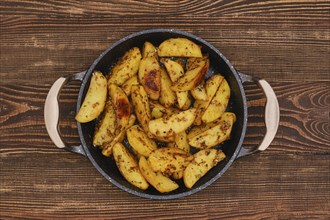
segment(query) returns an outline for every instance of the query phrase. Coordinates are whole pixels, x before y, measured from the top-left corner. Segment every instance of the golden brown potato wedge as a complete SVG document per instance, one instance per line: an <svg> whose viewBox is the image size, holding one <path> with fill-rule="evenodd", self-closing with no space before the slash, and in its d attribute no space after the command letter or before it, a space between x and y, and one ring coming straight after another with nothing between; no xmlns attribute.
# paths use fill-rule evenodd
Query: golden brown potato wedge
<svg viewBox="0 0 330 220"><path fill-rule="evenodd" d="M139 85L139 83L137 75L134 75L134 76L127 80L121 87L123 91L124 91L127 96L130 96L131 92L131 89L133 85Z"/></svg>
<svg viewBox="0 0 330 220"><path fill-rule="evenodd" d="M206 150L201 150L195 154L194 153L194 158L192 162L186 168L183 173L183 177L184 183L187 188L192 188L195 183L202 177L212 168L218 164L219 162L225 158L225 154L220 150L212 149L204 149Z"/></svg>
<svg viewBox="0 0 330 220"><path fill-rule="evenodd" d="M224 78L224 77L219 74L216 74L209 78L206 82L205 88L206 90L209 102L211 102L211 101L216 93Z"/></svg>
<svg viewBox="0 0 330 220"><path fill-rule="evenodd" d="M199 149L211 148L219 144L228 139L229 139L232 128L233 125L236 120L236 117L234 113L226 112L221 116L221 118L216 126L215 126L207 130L202 132L190 139L189 140L189 145Z"/></svg>
<svg viewBox="0 0 330 220"><path fill-rule="evenodd" d="M172 84L172 82L165 69L161 68L161 91L159 99L159 102L166 107L169 107L175 104L177 98L175 92L173 92L171 88Z"/></svg>
<svg viewBox="0 0 330 220"><path fill-rule="evenodd" d="M115 84L110 84L109 87L109 93L111 100L113 104L116 115L117 129L119 131L128 124L129 118L131 114L131 109L129 100L127 96L123 90Z"/></svg>
<svg viewBox="0 0 330 220"><path fill-rule="evenodd" d="M205 83L203 80L198 86L194 88L190 91L192 96L197 100L207 101L208 99L208 98L205 87Z"/></svg>
<svg viewBox="0 0 330 220"><path fill-rule="evenodd" d="M161 57L202 57L201 47L196 44L192 41L186 38L171 38L164 41L159 45L158 52L158 56Z"/></svg>
<svg viewBox="0 0 330 220"><path fill-rule="evenodd" d="M150 120L149 125L149 131L153 134L160 137L165 137L172 136L176 134L186 130L193 122L196 116L196 109L188 109L190 110L183 111L176 114L174 114L170 116L165 116L165 117L152 120Z"/></svg>
<svg viewBox="0 0 330 220"><path fill-rule="evenodd" d="M108 84L115 84L119 86L121 86L125 82L132 77L137 74L142 56L140 51L138 47L133 47L133 48L126 52L122 58L118 61L110 71L110 77L108 81Z"/></svg>
<svg viewBox="0 0 330 220"><path fill-rule="evenodd" d="M150 98L154 100L158 100L160 95L161 87L160 82L161 84L161 70L157 58L153 57L146 57L141 60L138 73L139 82L143 85L146 91Z"/></svg>
<svg viewBox="0 0 330 220"><path fill-rule="evenodd" d="M179 63L168 58L162 58L161 61L164 65L173 83L177 81L178 79L184 75L184 71L183 66ZM176 92L177 99L178 103L178 107L183 110L183 106L186 104L189 97L188 96L188 91L185 91L181 92Z"/></svg>
<svg viewBox="0 0 330 220"><path fill-rule="evenodd" d="M195 68L188 70L184 75L184 76L177 80L171 87L173 91L188 91L196 87L203 81L204 77L208 70L209 66L209 62L208 58L204 58L196 59L195 63L196 62L197 63Z"/></svg>
<svg viewBox="0 0 330 220"><path fill-rule="evenodd" d="M132 148L140 155L147 157L148 157L151 152L156 149L157 149L157 145L154 140L150 139L140 126L136 125L135 125L131 127L126 131L127 139Z"/></svg>
<svg viewBox="0 0 330 220"><path fill-rule="evenodd" d="M92 73L91 81L86 95L84 100L75 118L78 122L83 123L89 122L95 119L101 114L104 109L107 97L107 81L106 79L100 71L96 71Z"/></svg>
<svg viewBox="0 0 330 220"><path fill-rule="evenodd" d="M103 116L95 129L93 140L93 145L96 146L103 148L104 143L110 143L113 139L115 134L116 126L116 114L112 104L110 101L107 101L104 112L103 111Z"/></svg>
<svg viewBox="0 0 330 220"><path fill-rule="evenodd" d="M190 147L187 139L187 135L185 131L183 131L181 132L176 134L175 137L175 143L178 148L183 150L187 152L190 152Z"/></svg>
<svg viewBox="0 0 330 220"><path fill-rule="evenodd" d="M183 172L185 171L178 171L180 172L175 172L172 174L172 178L176 180L178 180L182 178L183 176Z"/></svg>
<svg viewBox="0 0 330 220"><path fill-rule="evenodd" d="M153 44L147 41L146 41L143 46L142 51L142 58L151 57L157 57L157 50Z"/></svg>
<svg viewBox="0 0 330 220"><path fill-rule="evenodd" d="M102 153L104 156L109 157L112 153L112 149L115 144L119 142L122 142L125 138L125 136L127 129L134 125L136 118L136 116L135 115L131 115L129 119L129 120L128 124L119 131L117 135L115 135L114 139L109 143L105 143L103 146Z"/></svg>
<svg viewBox="0 0 330 220"><path fill-rule="evenodd" d="M120 172L127 181L131 184L143 190L147 189L149 185L148 183L140 171L139 166L137 162L133 156L124 145L120 143L116 143L113 147L113 153L114 159L118 168Z"/></svg>
<svg viewBox="0 0 330 220"><path fill-rule="evenodd" d="M151 117L154 119L160 118L165 116L168 115L169 115L180 112L179 111L179 110L173 107L167 107L167 108L157 102L153 101L150 101L149 104L151 113Z"/></svg>
<svg viewBox="0 0 330 220"><path fill-rule="evenodd" d="M151 153L148 158L149 163L152 169L156 172L160 172L164 175L169 176L176 172L179 172L184 170L189 163L193 160L193 156L189 153L181 149L177 148L169 148L165 147L163 148L159 148Z"/></svg>
<svg viewBox="0 0 330 220"><path fill-rule="evenodd" d="M163 175L159 172L154 172L150 166L148 161L147 161L145 157L142 156L139 161L139 167L142 174L147 181L158 191L162 193L165 193L170 192L178 188L179 186L178 184L173 181L169 178Z"/></svg>
<svg viewBox="0 0 330 220"><path fill-rule="evenodd" d="M139 85L133 85L131 91L131 97L133 105L135 110L135 114L137 115L137 118L141 125L144 130L148 135L150 138L149 131L149 122L151 118L150 112L149 101L148 96L143 86Z"/></svg>
<svg viewBox="0 0 330 220"><path fill-rule="evenodd" d="M208 105L208 101L196 100L195 100L194 104L194 108L196 108L196 117L194 123L194 125L201 125L202 121L202 116L204 112Z"/></svg>
<svg viewBox="0 0 330 220"><path fill-rule="evenodd" d="M202 119L203 123L208 123L213 121L220 117L225 111L229 102L230 94L230 88L226 80L224 79L223 79L221 84L218 89L215 95L203 114Z"/></svg>

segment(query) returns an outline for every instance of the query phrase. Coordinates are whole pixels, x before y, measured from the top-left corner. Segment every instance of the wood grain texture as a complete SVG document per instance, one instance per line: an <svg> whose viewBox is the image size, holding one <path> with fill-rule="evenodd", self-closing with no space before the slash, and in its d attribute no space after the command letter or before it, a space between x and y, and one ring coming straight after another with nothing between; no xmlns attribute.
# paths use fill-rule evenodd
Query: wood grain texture
<svg viewBox="0 0 330 220"><path fill-rule="evenodd" d="M330 2L325 0L274 0L270 1L242 0L218 0L214 1L182 0L147 1L125 0L58 1L54 0L1 0L0 5L0 219L130 219L134 217L140 219L330 219L330 49ZM152 28L173 28L189 32L205 39L221 51L240 72L267 79L273 87L278 97L281 113L280 127L272 145L264 152L237 160L221 178L209 187L193 195L175 200L157 201L140 198L129 194L114 186L101 176L86 158L56 148L46 132L43 114L45 99L51 85L58 77L86 70L101 53L120 38L135 32ZM255 147L261 141L265 131L264 120L264 109L265 99L260 89L254 83L246 83L245 87L248 99L249 112L248 127L244 143L245 148ZM79 144L75 120L75 105L79 88L79 81L64 87L60 97L61 118L60 127L65 140L70 144Z"/></svg>

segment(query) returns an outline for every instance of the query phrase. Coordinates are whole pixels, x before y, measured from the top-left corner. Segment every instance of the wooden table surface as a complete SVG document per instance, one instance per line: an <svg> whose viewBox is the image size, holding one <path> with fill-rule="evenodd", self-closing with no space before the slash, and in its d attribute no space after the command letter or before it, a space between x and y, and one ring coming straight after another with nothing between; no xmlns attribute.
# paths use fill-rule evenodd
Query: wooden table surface
<svg viewBox="0 0 330 220"><path fill-rule="evenodd" d="M330 98L330 2L321 0L289 1L210 1L158 1L154 0L140 1L127 0L115 1L84 1L70 0L66 1L42 0L28 1L2 0L0 4L1 13L0 40L1 44L0 125L0 218L54 218L129 219L133 218L166 219L170 218L183 219L330 219L330 129L329 120ZM152 28L172 28L189 32L207 40L223 53L239 71L266 79L273 87L279 100L281 115L280 125L276 136L270 147L264 152L237 160L224 175L209 187L193 195L176 200L162 201L140 198L122 191L103 178L86 158L57 148L50 139L45 128L43 113L45 98L50 87L57 78L87 69L98 55L115 42L125 36L135 32ZM260 89L251 83L245 86L249 102L249 117L248 130L244 143L245 148L256 146L262 138L265 130L263 107L265 100ZM67 143L79 143L74 116L79 84L74 83L65 87L60 97L62 115L60 124Z"/></svg>

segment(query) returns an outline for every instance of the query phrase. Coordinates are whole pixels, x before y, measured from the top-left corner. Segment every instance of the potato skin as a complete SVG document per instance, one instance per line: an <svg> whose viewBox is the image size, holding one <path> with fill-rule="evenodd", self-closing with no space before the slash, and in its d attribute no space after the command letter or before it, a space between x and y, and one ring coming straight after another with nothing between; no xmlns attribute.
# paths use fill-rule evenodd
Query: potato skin
<svg viewBox="0 0 330 220"><path fill-rule="evenodd" d="M106 143L103 145L102 154L107 157L109 157L112 153L112 149L115 144L119 142L122 142L125 138L125 136L127 129L134 125L136 118L136 116L132 114L129 119L129 121L127 125L119 130L118 131L118 132L110 143Z"/></svg>
<svg viewBox="0 0 330 220"><path fill-rule="evenodd" d="M176 134L186 130L193 122L196 116L195 114L196 110L197 109L188 109L190 110L183 111L176 114L174 114L170 116L165 116L165 117L152 120L149 121L149 131L153 134L160 137L165 137L172 136Z"/></svg>
<svg viewBox="0 0 330 220"><path fill-rule="evenodd" d="M216 125L209 128L207 123L205 130L204 128L203 130L202 128L200 133L196 132L198 134L193 137L189 139L189 144L194 147L198 149L204 149L213 147L221 143L229 138L233 125L236 120L236 117L234 113L226 112L221 116L221 117ZM193 136L188 134L188 138L189 137ZM210 124L213 125L212 121Z"/></svg>
<svg viewBox="0 0 330 220"><path fill-rule="evenodd" d="M150 99L157 100L158 100L160 95L161 89L160 80L161 82L161 70L157 58L153 57L146 57L141 60L138 73L138 77L139 81L143 86L145 89Z"/></svg>
<svg viewBox="0 0 330 220"><path fill-rule="evenodd" d="M181 149L177 148L173 148L163 147L165 148L160 148L156 150L155 150L149 155L148 160L151 167L155 172L161 172L163 175L167 176L171 176L173 173L183 171L187 166L193 159L193 156L189 153Z"/></svg>
<svg viewBox="0 0 330 220"><path fill-rule="evenodd" d="M142 156L139 161L139 167L142 174L145 178L155 189L161 193L165 193L170 192L178 188L179 186L178 184L173 181L169 178L163 175L159 172L154 172L150 166L148 161Z"/></svg>
<svg viewBox="0 0 330 220"><path fill-rule="evenodd" d="M230 96L230 88L226 80L224 79L223 79L221 84L218 89L215 95L206 109L202 116L202 120L204 123L208 123L213 121L220 117L225 111L229 102Z"/></svg>
<svg viewBox="0 0 330 220"><path fill-rule="evenodd" d="M208 58L202 58L197 61L196 60L197 64L196 67L190 70L186 71L186 72L183 77L182 77L175 82L171 88L172 88L172 90L177 92L180 91L188 91L198 86L203 80L208 70L209 66L209 62Z"/></svg>
<svg viewBox="0 0 330 220"><path fill-rule="evenodd" d="M145 132L147 133L149 137L151 137L149 134L149 129L148 125L151 118L150 112L149 101L148 96L143 86L139 85L133 85L131 91L131 97L137 118Z"/></svg>
<svg viewBox="0 0 330 220"><path fill-rule="evenodd" d="M107 97L107 81L106 79L100 71L96 71L92 73L91 81L87 92L84 100L75 118L78 122L82 123L86 123L91 121L95 119L101 114L104 109Z"/></svg>
<svg viewBox="0 0 330 220"><path fill-rule="evenodd" d="M116 143L113 147L113 155L117 166L120 172L127 181L131 184L143 190L147 189L149 185L142 174L141 173L137 162L133 156L126 148L123 144L119 143Z"/></svg>
<svg viewBox="0 0 330 220"><path fill-rule="evenodd" d="M199 46L192 41L186 38L171 38L164 41L159 45L158 52L158 56L161 57L202 57L202 54L200 46Z"/></svg>
<svg viewBox="0 0 330 220"><path fill-rule="evenodd" d="M183 173L183 177L184 183L187 188L192 188L195 183L202 177L212 168L218 164L219 162L225 158L225 154L220 150L212 149L204 149L206 150L201 150L195 154L194 153L194 158L192 162L187 166Z"/></svg>
<svg viewBox="0 0 330 220"><path fill-rule="evenodd" d="M123 56L113 67L110 71L109 76L110 74L110 77L108 81L108 84L115 84L119 86L120 86L126 82L126 81L132 77L137 74L141 60L142 56L140 51L138 47L133 47L123 55Z"/></svg>
<svg viewBox="0 0 330 220"><path fill-rule="evenodd" d="M117 130L122 130L120 129L124 127L128 124L130 115L131 115L131 109L129 100L127 96L123 90L115 84L110 84L109 87L109 94L115 110L117 123ZM115 132L118 133L117 131Z"/></svg>
<svg viewBox="0 0 330 220"><path fill-rule="evenodd" d="M115 111L111 102L112 101L107 101L103 115L103 116L99 122L95 130L93 138L93 144L96 148L96 146L103 148L105 144L110 142L113 140L116 128L116 116Z"/></svg>
<svg viewBox="0 0 330 220"><path fill-rule="evenodd" d="M157 145L154 140L150 139L140 126L136 125L135 125L131 127L126 131L127 139L132 148L136 151L138 155L142 155L143 156L148 157L151 152L156 149L157 149Z"/></svg>

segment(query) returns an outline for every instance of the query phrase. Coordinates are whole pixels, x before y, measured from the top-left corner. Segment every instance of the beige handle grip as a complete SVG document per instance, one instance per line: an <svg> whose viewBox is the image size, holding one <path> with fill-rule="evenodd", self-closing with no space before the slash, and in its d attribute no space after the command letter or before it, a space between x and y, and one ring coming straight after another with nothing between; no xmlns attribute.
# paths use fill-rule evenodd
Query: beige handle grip
<svg viewBox="0 0 330 220"><path fill-rule="evenodd" d="M62 140L58 126L60 115L59 102L58 98L61 90L63 86L71 81L76 80L82 81L86 71L84 71L79 73L71 75L67 77L61 77L54 82L49 91L45 100L44 113L45 126L50 137L54 144L59 148L63 148L72 152L79 153L77 154L85 155L81 145L79 146L67 146L63 140Z"/></svg>

